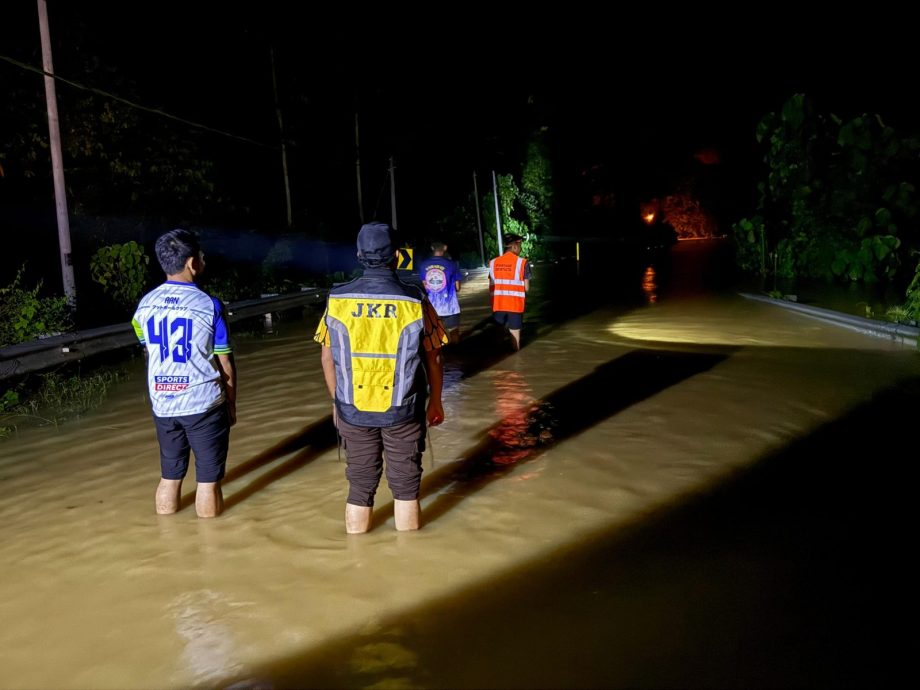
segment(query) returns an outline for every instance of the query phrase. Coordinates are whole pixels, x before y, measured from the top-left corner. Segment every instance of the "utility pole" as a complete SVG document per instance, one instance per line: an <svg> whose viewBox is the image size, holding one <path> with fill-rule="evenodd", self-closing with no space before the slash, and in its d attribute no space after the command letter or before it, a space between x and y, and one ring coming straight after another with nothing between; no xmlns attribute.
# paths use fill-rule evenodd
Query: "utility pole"
<svg viewBox="0 0 920 690"><path fill-rule="evenodd" d="M363 204L362 184L361 173L360 149L359 142L359 116L356 108L355 117L355 145L356 163L357 191L357 198L359 210L359 216L361 225L365 225L365 218Z"/></svg>
<svg viewBox="0 0 920 690"><path fill-rule="evenodd" d="M473 174L474 196L478 231L479 243L482 261L482 265L484 268L486 264L481 218L479 202L477 178L476 173L474 169Z"/></svg>
<svg viewBox="0 0 920 690"><path fill-rule="evenodd" d="M499 255L503 254L503 248L502 233L500 211L499 193L497 184L496 171L492 170L493 192L495 204L496 224L497 239L499 251Z"/></svg>
<svg viewBox="0 0 920 690"><path fill-rule="evenodd" d="M397 227L396 190L395 185L395 169L393 157L391 155L390 160L390 181L391 203L391 226L395 231Z"/></svg>
<svg viewBox="0 0 920 690"><path fill-rule="evenodd" d="M76 295L71 248L71 242L62 157L56 94L46 0L37 0L39 18L46 100L56 209L63 287L64 294L71 306L76 307Z"/></svg>
<svg viewBox="0 0 920 690"><path fill-rule="evenodd" d="M286 198L286 212L287 228L291 230L292 224L292 205L286 151L286 146L283 129L282 114L278 100L278 95L273 48L270 46L273 91L281 145L281 153L284 183Z"/></svg>

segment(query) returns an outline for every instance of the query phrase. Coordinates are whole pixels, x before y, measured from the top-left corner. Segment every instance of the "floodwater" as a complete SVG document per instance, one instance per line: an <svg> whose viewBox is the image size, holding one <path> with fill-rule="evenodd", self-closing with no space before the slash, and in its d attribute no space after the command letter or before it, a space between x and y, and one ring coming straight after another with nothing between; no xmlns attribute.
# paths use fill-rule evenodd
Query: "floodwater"
<svg viewBox="0 0 920 690"><path fill-rule="evenodd" d="M139 372L119 385L98 410L58 428L29 428L0 443L0 688L289 688L867 687L901 682L918 647L913 570L916 408L920 397L920 361L915 351L736 295L715 279L711 247L689 242L645 265L603 272L594 267L536 266L521 351L513 354L489 325L486 280L477 276L464 285L462 302L468 337L446 355L445 424L430 431L422 491L423 529L397 534L384 479L368 535L344 534L345 466L338 456L317 346L310 341L317 313L273 323L273 334L237 340L240 395L224 490L226 511L219 519L199 520L194 513L194 471L183 488L183 508L174 516L154 515L159 455Z"/></svg>

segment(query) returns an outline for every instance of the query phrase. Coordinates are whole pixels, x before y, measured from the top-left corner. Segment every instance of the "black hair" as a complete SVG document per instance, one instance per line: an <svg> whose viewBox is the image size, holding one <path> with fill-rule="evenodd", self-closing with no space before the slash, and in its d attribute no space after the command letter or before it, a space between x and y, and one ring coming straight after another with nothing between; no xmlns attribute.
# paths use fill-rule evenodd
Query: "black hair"
<svg viewBox="0 0 920 690"><path fill-rule="evenodd" d="M191 231L183 229L173 229L158 238L155 245L155 252L162 269L168 275L174 275L182 272L188 259L192 257L197 257L201 250L197 235Z"/></svg>

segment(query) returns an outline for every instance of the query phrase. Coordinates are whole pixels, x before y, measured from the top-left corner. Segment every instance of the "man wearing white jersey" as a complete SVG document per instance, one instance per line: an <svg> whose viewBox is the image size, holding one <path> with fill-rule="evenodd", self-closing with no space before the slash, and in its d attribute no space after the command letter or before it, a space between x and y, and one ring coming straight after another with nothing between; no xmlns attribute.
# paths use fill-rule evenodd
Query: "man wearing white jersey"
<svg viewBox="0 0 920 690"><path fill-rule="evenodd" d="M160 450L161 478L155 496L156 513L171 514L178 510L182 482L188 470L190 453L194 451L196 472L196 510L199 517L215 517L222 512L223 500L220 483L225 473L230 428L236 421L236 374L224 309L221 301L200 290L195 281L203 275L205 263L197 236L189 230L175 229L164 234L156 241L155 252L168 280L142 298L131 322L145 351L149 393Z"/></svg>

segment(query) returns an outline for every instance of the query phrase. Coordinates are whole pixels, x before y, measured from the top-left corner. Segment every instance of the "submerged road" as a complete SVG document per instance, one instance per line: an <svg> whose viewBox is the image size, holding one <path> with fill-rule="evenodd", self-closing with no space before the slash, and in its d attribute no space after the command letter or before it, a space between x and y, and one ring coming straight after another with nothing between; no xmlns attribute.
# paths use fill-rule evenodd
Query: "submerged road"
<svg viewBox="0 0 920 690"><path fill-rule="evenodd" d="M902 684L917 645L911 540L916 526L911 431L920 396L920 361L915 350L736 295L720 276L717 249L679 245L672 254L638 266L594 256L577 273L564 266L537 266L520 352L513 354L489 324L485 279L465 284L462 303L467 338L447 354L444 426L432 430L424 459L423 528L407 535L393 530L391 498L382 485L369 534L346 537L342 522L346 489L312 330L319 312L277 321L274 333L236 339L241 391L225 486L226 512L214 521L195 518L191 476L178 515L155 516L152 505L158 470L156 442L138 367L94 413L56 428L30 428L0 443L0 554L5 565L0 590L0 688L591 687L859 687Z"/></svg>

